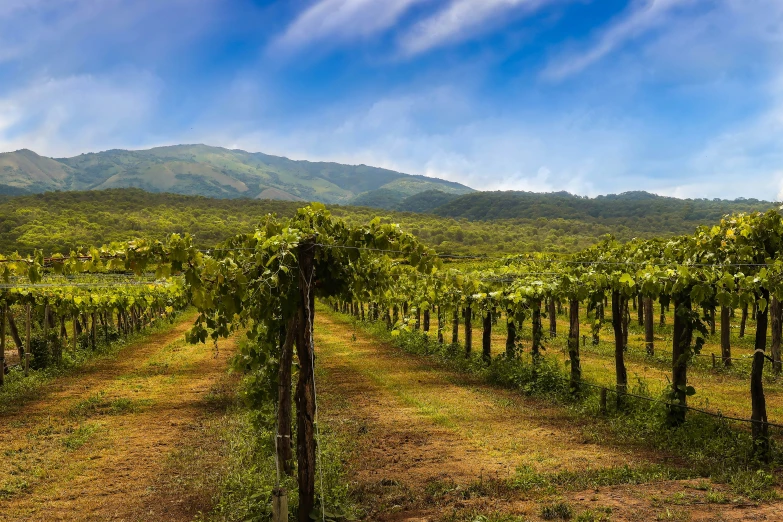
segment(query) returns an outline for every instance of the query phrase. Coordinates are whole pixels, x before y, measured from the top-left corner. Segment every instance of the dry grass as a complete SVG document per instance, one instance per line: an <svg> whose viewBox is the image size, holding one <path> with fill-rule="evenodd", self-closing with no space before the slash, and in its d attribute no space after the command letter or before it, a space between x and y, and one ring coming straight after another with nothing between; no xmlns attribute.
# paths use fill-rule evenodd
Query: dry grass
<svg viewBox="0 0 783 522"><path fill-rule="evenodd" d="M712 370L710 357L698 357L695 365L689 369L688 382L696 388L698 394L688 399L691 405L744 418L750 418L750 362L745 360L736 361L734 370L728 372L721 370L718 357L718 369ZM665 356L671 353L671 313L667 314L667 326L659 328L656 315L656 351L664 360L650 359L646 356L643 330L637 325L634 311L629 330L629 348L625 358L630 386L638 386L640 382L654 395L659 395L669 386L671 375L671 364ZM614 358L614 343L610 314L606 314L606 323L602 329L599 346L592 346L590 324L584 321L580 326L580 332L587 336L587 346L581 348L581 360L584 378L613 388L615 381ZM765 389L769 422L783 423L783 378L775 378L767 363ZM565 363L568 358L566 351L566 338L569 326L566 316L557 316L558 337L549 339L549 319L544 319L546 352ZM732 357L739 358L752 354L755 325L749 318L744 339L738 337L739 316L732 323ZM505 349L506 329L502 322L493 328L492 343L493 354L501 354ZM720 354L720 320L716 324L716 335L708 337L702 353L708 356L713 353ZM532 335L529 319L519 333L524 351L529 352ZM477 322L473 329L474 350L481 350L482 329ZM431 335L437 335L437 321L433 319L430 331ZM451 340L451 323L446 326L447 340ZM464 335L464 325L460 327L460 342Z"/></svg>
<svg viewBox="0 0 783 522"><path fill-rule="evenodd" d="M356 443L356 450L348 463L354 493L368 511L367 520L396 521L500 521L535 520L559 511L551 506L569 505L575 520L773 520L780 504L755 505L731 495L726 487L695 481L646 479L640 471L641 482L634 485L606 485L579 492L580 485L590 483L585 477L603 477L605 484L621 484L624 475L664 461L668 456L612 443L608 436L598 445L583 435L593 427L590 419L576 419L557 406L482 384L470 377L445 370L426 358L408 355L351 326L349 320L320 306L317 314L316 343L319 364L326 372L320 383L321 413L326 423Z"/></svg>
<svg viewBox="0 0 783 522"><path fill-rule="evenodd" d="M4 448L5 458L0 461L0 512L5 520L190 520L198 511L209 508L216 481L204 477L220 466L219 453L204 457L197 448L213 446L215 441L205 436L212 415L220 415L209 400L214 386L224 384L227 361L234 351L233 341L228 341L218 354L208 347L186 345L182 339L190 324L188 316L167 331L158 332L124 349L116 359L99 361L80 374L55 380L43 389L40 397L20 410L3 416L1 421L6 427L0 435L0 447ZM177 455L192 454L195 467L177 465Z"/></svg>

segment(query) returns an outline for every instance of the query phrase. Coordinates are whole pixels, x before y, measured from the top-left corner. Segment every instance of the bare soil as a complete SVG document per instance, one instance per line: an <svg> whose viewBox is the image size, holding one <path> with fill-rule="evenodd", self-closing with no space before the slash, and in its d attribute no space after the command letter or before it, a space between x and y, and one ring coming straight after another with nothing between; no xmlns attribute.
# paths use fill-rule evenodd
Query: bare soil
<svg viewBox="0 0 783 522"><path fill-rule="evenodd" d="M1 417L0 447L4 455L0 462L0 520L192 520L197 513L208 509L215 491L221 463L219 445L208 428L215 417L224 413L225 397L232 393L233 381L226 374L227 362L235 350L234 340L224 341L217 352L212 346L192 346L184 343L184 333L191 325L188 315L170 329L150 334L143 340L124 348L116 358L99 361L75 375L55 380L41 391L40 397ZM182 455L197 456L195 468L182 463Z"/></svg>

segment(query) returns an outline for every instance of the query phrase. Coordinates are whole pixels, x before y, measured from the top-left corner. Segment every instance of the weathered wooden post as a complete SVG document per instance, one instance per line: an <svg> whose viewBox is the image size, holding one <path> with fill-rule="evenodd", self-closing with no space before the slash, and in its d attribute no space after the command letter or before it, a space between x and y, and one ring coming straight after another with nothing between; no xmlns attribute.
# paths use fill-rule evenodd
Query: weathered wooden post
<svg viewBox="0 0 783 522"><path fill-rule="evenodd" d="M623 326L624 319L625 303L624 298L618 290L612 290L612 321L615 343L616 388L617 396L617 407L621 407L623 401L623 397L627 391L627 372L624 360L625 342Z"/></svg>
<svg viewBox="0 0 783 522"><path fill-rule="evenodd" d="M296 391L297 419L297 448L299 499L298 522L310 522L310 514L315 504L316 443L315 436L316 398L314 371L313 323L315 308L315 256L316 246L314 241L310 239L301 242L299 246L299 298L296 343L300 368Z"/></svg>
<svg viewBox="0 0 783 522"><path fill-rule="evenodd" d="M654 329L653 306L653 300L649 296L643 299L645 338L646 353L652 357L654 354Z"/></svg>
<svg viewBox="0 0 783 522"><path fill-rule="evenodd" d="M723 364L726 368L730 367L732 363L731 358L731 347L730 324L730 317L732 310L729 306L721 306L721 348Z"/></svg>
<svg viewBox="0 0 783 522"><path fill-rule="evenodd" d="M487 311L484 317L483 322L482 354L482 357L485 363L489 364L491 361L491 341L492 319L492 315L490 311Z"/></svg>
<svg viewBox="0 0 783 522"><path fill-rule="evenodd" d="M763 386L763 370L766 354L766 342L769 306L762 310L758 309L756 316L757 320L755 346L751 372L752 424L752 435L754 444L753 453L758 459L764 462L768 462L771 455L771 449L769 435L769 426L767 416L765 396ZM760 297L769 302L769 291L762 288Z"/></svg>
<svg viewBox="0 0 783 522"><path fill-rule="evenodd" d="M579 300L575 298L570 299L569 322L569 337L568 342L570 365L570 389L571 393L576 393L580 390L581 376L581 367L579 347Z"/></svg>
<svg viewBox="0 0 783 522"><path fill-rule="evenodd" d="M288 522L288 501L286 488L278 487L272 490L272 522Z"/></svg>

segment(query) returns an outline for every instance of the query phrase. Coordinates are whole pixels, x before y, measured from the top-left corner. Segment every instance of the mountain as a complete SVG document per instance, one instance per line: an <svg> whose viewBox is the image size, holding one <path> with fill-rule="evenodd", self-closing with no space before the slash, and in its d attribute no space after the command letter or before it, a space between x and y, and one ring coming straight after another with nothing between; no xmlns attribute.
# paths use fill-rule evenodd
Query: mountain
<svg viewBox="0 0 783 522"><path fill-rule="evenodd" d="M450 194L467 194L474 189L453 182L363 165L349 165L327 162L298 161L282 157L202 145L177 145L143 150L112 150L66 158L47 158L28 150L0 154L0 194L13 195L51 191L93 190L115 188L140 188L150 192L164 192L220 198L237 198L276 199L296 201L320 201L326 203L350 203L359 198L383 197L400 201L412 195L434 189Z"/></svg>
<svg viewBox="0 0 783 522"><path fill-rule="evenodd" d="M450 200L430 210L434 215L473 221L551 219L560 219L614 226L624 226L643 234L679 234L690 233L699 225L717 222L724 215L736 212L762 211L775 207L775 203L761 200L740 198L734 200L708 199L683 199L661 196L642 191L606 195L593 198L575 195L565 192L544 193L509 191L475 192L450 198ZM416 197L426 197L426 192Z"/></svg>

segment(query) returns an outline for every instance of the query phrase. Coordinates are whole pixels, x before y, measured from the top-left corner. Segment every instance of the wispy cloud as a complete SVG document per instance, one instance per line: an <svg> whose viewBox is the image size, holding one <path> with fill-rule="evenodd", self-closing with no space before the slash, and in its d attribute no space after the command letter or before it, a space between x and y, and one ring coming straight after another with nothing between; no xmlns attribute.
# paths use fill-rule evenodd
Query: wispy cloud
<svg viewBox="0 0 783 522"><path fill-rule="evenodd" d="M448 43L463 40L473 35L489 22L497 19L502 15L511 11L519 11L523 10L532 11L552 1L540 0L453 0L447 6L416 24L411 30L401 36L400 41L401 48L406 55L414 55Z"/></svg>
<svg viewBox="0 0 783 522"><path fill-rule="evenodd" d="M61 78L42 78L0 97L0 151L30 148L41 154L56 156L68 155L91 150L128 146L132 142L144 144L155 137L144 131L153 113L161 86L158 79L146 73L135 70L109 76L80 75Z"/></svg>
<svg viewBox="0 0 783 522"><path fill-rule="evenodd" d="M290 49L298 49L315 42L332 41L340 42L381 32L395 25L401 16L412 6L430 0L319 0L295 19L280 38L274 44L275 48Z"/></svg>
<svg viewBox="0 0 783 522"><path fill-rule="evenodd" d="M559 80L580 72L602 59L630 40L665 24L668 16L677 8L696 0L644 0L637 3L630 11L601 31L596 42L585 51L558 58L548 66L543 76L549 79Z"/></svg>

